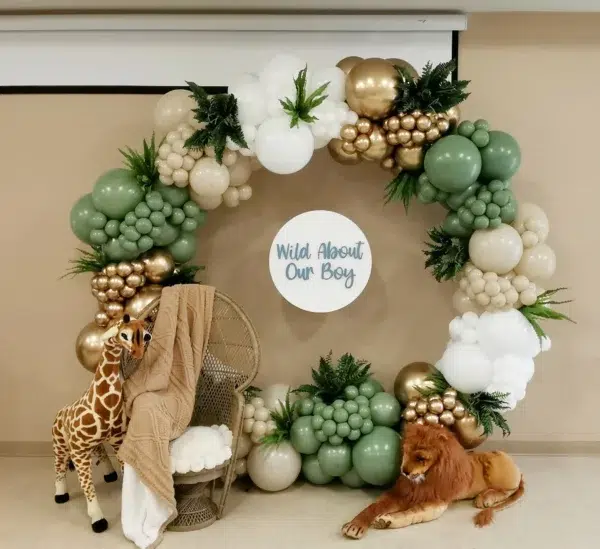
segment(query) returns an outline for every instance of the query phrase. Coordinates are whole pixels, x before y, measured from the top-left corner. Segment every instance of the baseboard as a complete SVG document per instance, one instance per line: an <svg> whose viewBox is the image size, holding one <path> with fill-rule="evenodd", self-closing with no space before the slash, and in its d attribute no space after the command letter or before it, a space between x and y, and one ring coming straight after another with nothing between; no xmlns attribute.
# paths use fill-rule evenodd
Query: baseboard
<svg viewBox="0 0 600 549"><path fill-rule="evenodd" d="M498 441L488 441L477 450L502 450L515 455L534 455L569 456L600 455L600 441L575 441L571 442L549 441L521 441L502 440ZM0 441L0 457L52 457L52 443L45 441Z"/></svg>

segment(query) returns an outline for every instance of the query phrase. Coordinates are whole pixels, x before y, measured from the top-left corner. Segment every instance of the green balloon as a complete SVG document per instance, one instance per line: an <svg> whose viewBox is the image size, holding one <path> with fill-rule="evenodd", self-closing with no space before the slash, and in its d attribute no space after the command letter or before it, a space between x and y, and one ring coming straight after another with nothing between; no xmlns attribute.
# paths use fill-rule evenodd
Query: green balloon
<svg viewBox="0 0 600 549"><path fill-rule="evenodd" d="M93 203L92 194L86 194L79 199L73 206L70 213L70 222L71 228L76 237L87 244L91 244L90 232L93 228L90 224L90 219L97 211Z"/></svg>
<svg viewBox="0 0 600 549"><path fill-rule="evenodd" d="M194 202L190 200L185 203L182 208L187 218L194 218L200 213L200 209L198 205Z"/></svg>
<svg viewBox="0 0 600 549"><path fill-rule="evenodd" d="M187 187L181 188L173 185L169 186L163 185L162 183L158 183L155 187L156 191L158 191L164 201L174 207L182 207L189 199L189 192Z"/></svg>
<svg viewBox="0 0 600 549"><path fill-rule="evenodd" d="M309 398L305 398L299 401L298 408L299 414L303 416L310 416L314 412L315 402Z"/></svg>
<svg viewBox="0 0 600 549"><path fill-rule="evenodd" d="M490 139L488 131L483 129L476 129L470 137L471 141L479 148L482 148L489 144Z"/></svg>
<svg viewBox="0 0 600 549"><path fill-rule="evenodd" d="M89 225L94 229L103 229L108 221L106 216L100 212L95 212L90 216L89 221Z"/></svg>
<svg viewBox="0 0 600 549"><path fill-rule="evenodd" d="M140 202L135 208L135 215L139 218L147 218L151 215L151 210L148 205L144 202Z"/></svg>
<svg viewBox="0 0 600 549"><path fill-rule="evenodd" d="M165 217L169 217L172 214L173 208L169 203L165 203L161 211Z"/></svg>
<svg viewBox="0 0 600 549"><path fill-rule="evenodd" d="M347 386L344 390L344 394L345 396L348 400L352 400L359 396L359 392L357 387L352 385L349 385L351 386Z"/></svg>
<svg viewBox="0 0 600 549"><path fill-rule="evenodd" d="M328 442L333 446L338 446L342 444L343 442L343 438L336 433L328 438Z"/></svg>
<svg viewBox="0 0 600 549"><path fill-rule="evenodd" d="M156 246L166 246L171 244L179 237L180 231L168 223L165 223L165 225L158 227L154 227L151 232L150 235L153 239Z"/></svg>
<svg viewBox="0 0 600 549"><path fill-rule="evenodd" d="M311 455L303 456L302 467L302 472L307 481L316 485L324 485L330 483L334 478L323 471L319 463L318 456L315 454Z"/></svg>
<svg viewBox="0 0 600 549"><path fill-rule="evenodd" d="M359 439L362 435L360 429L352 429L349 435L348 434L348 439L351 441L355 441Z"/></svg>
<svg viewBox="0 0 600 549"><path fill-rule="evenodd" d="M360 429L361 433L366 435L372 432L374 428L374 426L373 421L369 418L365 418L367 419L364 419L362 427Z"/></svg>
<svg viewBox="0 0 600 549"><path fill-rule="evenodd" d="M139 253L139 248L138 250L137 242L127 240L121 243L120 243L122 247L126 252L130 253L135 254Z"/></svg>
<svg viewBox="0 0 600 549"><path fill-rule="evenodd" d="M451 193L462 192L476 181L481 171L482 163L482 156L474 143L469 139L460 135L448 135L438 140L425 154L424 164L425 172L431 184L438 189Z"/></svg>
<svg viewBox="0 0 600 549"><path fill-rule="evenodd" d="M176 263L185 263L194 258L196 251L196 236L190 233L183 233L173 243L168 246L168 249Z"/></svg>
<svg viewBox="0 0 600 549"><path fill-rule="evenodd" d="M193 232L198 228L198 224L196 220L192 218L186 218L183 222L181 226L181 230L184 232Z"/></svg>
<svg viewBox="0 0 600 549"><path fill-rule="evenodd" d="M144 252L150 250L154 245L153 239L146 235L145 235L140 237L140 238L137 242L138 250L139 248L140 252Z"/></svg>
<svg viewBox="0 0 600 549"><path fill-rule="evenodd" d="M391 394L383 392L379 392L373 397L370 402L371 418L374 424L374 425L391 427L400 421L400 413L401 413L399 401Z"/></svg>
<svg viewBox="0 0 600 549"><path fill-rule="evenodd" d="M164 206L164 202L161 194L157 191L152 191L147 194L145 200L147 204L152 211L158 211L162 210Z"/></svg>
<svg viewBox="0 0 600 549"><path fill-rule="evenodd" d="M367 483L378 486L389 484L398 478L401 449L399 434L389 427L377 426L371 433L361 437L354 447L352 453L352 462L357 473Z"/></svg>
<svg viewBox="0 0 600 549"><path fill-rule="evenodd" d="M348 423L351 429L360 429L362 426L364 421L362 417L357 413L354 413L350 415L348 419Z"/></svg>
<svg viewBox="0 0 600 549"><path fill-rule="evenodd" d="M357 404L362 405L368 405L369 403L369 399L363 395L359 395L354 399Z"/></svg>
<svg viewBox="0 0 600 549"><path fill-rule="evenodd" d="M315 431L315 436L318 441L322 443L326 442L328 440L328 436L324 434L324 432L320 429L319 429Z"/></svg>
<svg viewBox="0 0 600 549"><path fill-rule="evenodd" d="M178 208L174 208L172 214L170 218L170 222L174 225L180 225L185 219L185 214L182 209Z"/></svg>
<svg viewBox="0 0 600 549"><path fill-rule="evenodd" d="M349 415L347 411L342 407L334 410L333 419L336 423L342 423L347 422Z"/></svg>
<svg viewBox="0 0 600 549"><path fill-rule="evenodd" d="M100 229L93 229L90 233L90 239L93 245L100 245L104 244L108 242L108 237L105 231Z"/></svg>
<svg viewBox="0 0 600 549"><path fill-rule="evenodd" d="M465 137L470 138L473 133L475 132L476 128L474 123L468 120L464 120L458 125L457 129L457 133L461 136Z"/></svg>
<svg viewBox="0 0 600 549"><path fill-rule="evenodd" d="M448 234L455 237L468 237L472 234L473 230L468 228L464 227L459 218L458 214L455 212L449 212L444 221L442 225L442 230Z"/></svg>
<svg viewBox="0 0 600 549"><path fill-rule="evenodd" d="M341 482L346 486L353 488L361 488L366 484L364 480L360 477L355 468L353 468L345 474L340 477Z"/></svg>
<svg viewBox="0 0 600 549"><path fill-rule="evenodd" d="M119 221L115 220L109 220L106 224L104 228L104 230L108 236L114 238L119 236L120 232L119 225Z"/></svg>
<svg viewBox="0 0 600 549"><path fill-rule="evenodd" d="M293 447L302 454L314 454L319 448L321 444L315 437L315 432L312 425L312 416L303 416L295 420L292 425L290 431L290 437Z"/></svg>
<svg viewBox="0 0 600 549"><path fill-rule="evenodd" d="M128 241L135 242L139 239L141 235L140 234L134 227L128 227L124 232L123 234Z"/></svg>
<svg viewBox="0 0 600 549"><path fill-rule="evenodd" d="M499 179L504 180L510 179L516 172L520 166L521 158L521 152L518 144L514 137L505 132L493 130L489 132L490 139L488 144L480 150L482 163L481 174L484 179L491 180Z"/></svg>
<svg viewBox="0 0 600 549"><path fill-rule="evenodd" d="M314 430L320 430L322 427L325 420L319 415L314 415L309 417L311 417L311 424Z"/></svg>
<svg viewBox="0 0 600 549"><path fill-rule="evenodd" d="M347 422L342 422L337 425L337 427L336 434L342 438L344 438L348 437L351 431L351 428Z"/></svg>
<svg viewBox="0 0 600 549"><path fill-rule="evenodd" d="M321 414L323 418L327 420L331 420L333 418L333 414L334 410L332 406L328 405L323 408L323 409Z"/></svg>
<svg viewBox="0 0 600 549"><path fill-rule="evenodd" d="M321 429L326 436L333 436L337 431L337 426L335 422L331 419L326 419L328 420L325 420L321 428Z"/></svg>
<svg viewBox="0 0 600 549"><path fill-rule="evenodd" d="M103 250L107 256L110 260L115 262L122 261L128 259L129 253L124 249L116 238L112 238L108 243L103 246Z"/></svg>
<svg viewBox="0 0 600 549"><path fill-rule="evenodd" d="M322 402L315 402L313 410L313 414L321 416L323 409L327 406Z"/></svg>
<svg viewBox="0 0 600 549"><path fill-rule="evenodd" d="M333 477L339 477L349 472L352 467L352 451L349 445L345 443L334 446L328 443L324 443L319 449L317 455L321 470L326 474Z"/></svg>
<svg viewBox="0 0 600 549"><path fill-rule="evenodd" d="M476 194L480 186L479 182L475 182L460 193L453 193L447 198L446 203L450 209L457 211L464 203L467 199Z"/></svg>
<svg viewBox="0 0 600 549"><path fill-rule="evenodd" d="M358 413L362 419L370 418L371 413L368 404L367 405L361 404L359 407Z"/></svg>
<svg viewBox="0 0 600 549"><path fill-rule="evenodd" d="M500 217L502 222L507 224L512 223L516 217L517 211L518 210L516 201L514 198L501 208L500 213Z"/></svg>
<svg viewBox="0 0 600 549"><path fill-rule="evenodd" d="M360 395L364 396L369 399L370 399L376 394L378 389L377 385L369 380L362 383L359 387L359 391Z"/></svg>
<svg viewBox="0 0 600 549"><path fill-rule="evenodd" d="M154 211L150 214L149 219L153 226L158 227L164 225L166 221L163 213L158 211Z"/></svg>
<svg viewBox="0 0 600 549"><path fill-rule="evenodd" d="M345 401L344 408L349 414L355 414L357 413L359 408L359 404L353 400L350 400L346 402Z"/></svg>
<svg viewBox="0 0 600 549"><path fill-rule="evenodd" d="M134 211L129 211L125 216L124 221L127 225L134 226L135 226L136 223L138 219Z"/></svg>
<svg viewBox="0 0 600 549"><path fill-rule="evenodd" d="M96 181L92 193L93 204L97 210L105 214L108 218L120 220L124 218L127 213L135 208L140 201L144 199L144 193L132 172L125 169L115 169L107 171Z"/></svg>
<svg viewBox="0 0 600 549"><path fill-rule="evenodd" d="M150 219L145 218L141 218L139 219L138 219L135 225L136 230L141 234L146 235L150 233L153 227L153 225Z"/></svg>

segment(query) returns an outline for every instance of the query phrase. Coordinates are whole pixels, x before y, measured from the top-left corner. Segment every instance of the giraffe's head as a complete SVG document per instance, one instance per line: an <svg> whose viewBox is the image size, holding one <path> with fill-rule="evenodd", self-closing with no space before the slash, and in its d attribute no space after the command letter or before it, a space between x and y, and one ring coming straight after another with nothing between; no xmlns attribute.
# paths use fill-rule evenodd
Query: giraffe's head
<svg viewBox="0 0 600 549"><path fill-rule="evenodd" d="M114 337L117 343L123 347L135 359L141 359L145 351L145 346L152 338L151 334L147 331L145 322L131 317L129 314L125 314L120 322L107 331L104 336L104 340Z"/></svg>

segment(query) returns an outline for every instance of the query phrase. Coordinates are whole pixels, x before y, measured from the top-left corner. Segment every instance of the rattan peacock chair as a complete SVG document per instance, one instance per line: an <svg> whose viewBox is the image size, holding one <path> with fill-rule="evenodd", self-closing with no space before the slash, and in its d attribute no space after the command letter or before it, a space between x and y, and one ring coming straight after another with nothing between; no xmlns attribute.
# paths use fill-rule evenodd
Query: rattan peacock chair
<svg viewBox="0 0 600 549"><path fill-rule="evenodd" d="M187 531L204 528L222 517L231 485L235 477L235 466L238 443L242 430L244 399L243 393L255 378L260 362L260 348L257 335L251 322L240 306L227 296L216 289L214 299L212 322L208 345L196 391L195 406L190 426L227 425L233 434L232 457L221 466L198 473L176 474L174 479L178 516L169 526L170 530ZM149 331L153 330L160 305L159 297L144 309L140 317L149 321ZM121 366L124 379L128 378L140 363L124 353Z"/></svg>

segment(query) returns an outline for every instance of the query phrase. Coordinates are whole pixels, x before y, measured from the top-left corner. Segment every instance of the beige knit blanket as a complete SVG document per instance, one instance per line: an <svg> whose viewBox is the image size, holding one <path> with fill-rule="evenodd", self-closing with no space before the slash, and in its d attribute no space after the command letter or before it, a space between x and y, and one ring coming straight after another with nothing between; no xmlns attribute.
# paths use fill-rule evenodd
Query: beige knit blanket
<svg viewBox="0 0 600 549"><path fill-rule="evenodd" d="M194 409L195 392L208 342L211 325L215 288L194 284L168 287L163 290L152 339L140 365L124 384L125 406L129 422L127 434L119 452L119 458L133 468L141 480L171 511L169 519L162 527L161 532L177 516L173 482L170 465L169 442L181 435L188 426Z"/></svg>

